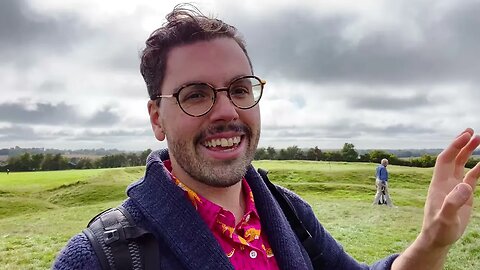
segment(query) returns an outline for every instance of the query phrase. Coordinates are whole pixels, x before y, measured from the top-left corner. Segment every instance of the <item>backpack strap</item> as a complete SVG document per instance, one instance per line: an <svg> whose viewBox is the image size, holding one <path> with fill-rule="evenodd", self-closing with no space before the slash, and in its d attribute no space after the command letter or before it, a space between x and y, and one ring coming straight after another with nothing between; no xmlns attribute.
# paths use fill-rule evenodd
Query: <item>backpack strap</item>
<svg viewBox="0 0 480 270"><path fill-rule="evenodd" d="M158 252L158 245L152 233L140 227L136 226L132 218L128 212L124 207L120 206L119 207L105 210L92 219L89 223L87 228L83 232L89 240L100 262L103 269L116 269L120 270L127 269L159 269Z"/></svg>
<svg viewBox="0 0 480 270"><path fill-rule="evenodd" d="M104 270L113 269L123 270L124 269L144 269L148 270L159 269L160 264L158 258L159 253L157 241L152 233L140 227L136 226L132 218L128 212L124 207L120 207L108 209L100 213L89 222L88 227L82 231L89 240ZM259 168L258 172L279 204L287 219L292 229L300 240L308 254L314 269L320 269L321 264L320 260L321 255L316 248L311 234L306 228L298 216L292 204L285 194L282 189L270 182L267 175L268 171Z"/></svg>
<svg viewBox="0 0 480 270"><path fill-rule="evenodd" d="M270 182L267 175L269 171L259 168L258 171L264 181L274 197L276 199L285 215L292 229L295 233L301 242L308 254L314 269L320 269L321 265L320 259L321 255L316 248L311 234L306 228L303 223L298 216L293 205L287 197L282 189Z"/></svg>

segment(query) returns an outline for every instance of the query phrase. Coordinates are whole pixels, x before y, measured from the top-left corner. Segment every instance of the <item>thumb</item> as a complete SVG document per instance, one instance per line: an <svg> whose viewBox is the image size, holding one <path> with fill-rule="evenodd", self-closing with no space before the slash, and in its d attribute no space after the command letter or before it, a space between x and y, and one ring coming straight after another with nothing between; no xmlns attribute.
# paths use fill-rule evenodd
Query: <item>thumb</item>
<svg viewBox="0 0 480 270"><path fill-rule="evenodd" d="M468 201L471 196L473 191L471 186L465 183L460 183L447 195L444 201L441 211L441 215L448 220L451 220L456 217L458 210Z"/></svg>

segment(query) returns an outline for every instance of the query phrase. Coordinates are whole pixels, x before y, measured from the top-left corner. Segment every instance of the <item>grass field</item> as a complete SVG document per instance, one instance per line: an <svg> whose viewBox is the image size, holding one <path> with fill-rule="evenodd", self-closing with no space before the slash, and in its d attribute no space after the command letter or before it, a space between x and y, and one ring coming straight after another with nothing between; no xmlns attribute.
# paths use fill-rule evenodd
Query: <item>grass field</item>
<svg viewBox="0 0 480 270"><path fill-rule="evenodd" d="M330 232L357 260L370 263L389 254L402 251L415 237L420 229L425 196L432 173L432 169L389 166L391 178L390 187L394 204L400 207L392 209L380 206L372 206L371 202L375 193L373 173L376 165L363 163L338 163L295 161L257 161L254 165L270 170L269 175L272 181L287 187L298 193L310 203L320 221ZM65 244L69 238L83 229L91 217L103 209L117 205L124 199L126 186L143 175L144 167L129 168L43 172L0 174L0 269L48 269L57 253ZM480 192L476 192L475 212L466 233L451 250L445 269L480 269Z"/></svg>

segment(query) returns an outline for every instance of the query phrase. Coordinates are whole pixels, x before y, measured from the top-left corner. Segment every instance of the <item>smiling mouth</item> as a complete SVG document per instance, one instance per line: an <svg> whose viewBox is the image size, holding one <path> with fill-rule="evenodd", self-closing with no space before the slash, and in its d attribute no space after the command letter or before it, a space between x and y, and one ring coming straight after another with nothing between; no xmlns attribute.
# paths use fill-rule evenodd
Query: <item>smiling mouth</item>
<svg viewBox="0 0 480 270"><path fill-rule="evenodd" d="M227 149L234 148L238 146L241 142L241 136L233 136L235 137L231 137L217 138L206 141L203 142L202 145L209 149L220 149L218 148Z"/></svg>

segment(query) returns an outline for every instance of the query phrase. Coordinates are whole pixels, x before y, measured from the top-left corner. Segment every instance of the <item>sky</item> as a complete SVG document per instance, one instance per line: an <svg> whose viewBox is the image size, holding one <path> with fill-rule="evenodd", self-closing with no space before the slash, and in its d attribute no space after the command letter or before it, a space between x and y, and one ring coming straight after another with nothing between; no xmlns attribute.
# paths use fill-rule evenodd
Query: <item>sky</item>
<svg viewBox="0 0 480 270"><path fill-rule="evenodd" d="M434 0L400 1L315 1L299 0L231 1L214 0L194 2L204 14L211 15L237 27L245 38L255 74L267 81L261 102L262 132L259 146L281 148L295 145L303 148L317 146L322 149L341 148L345 142L354 143L356 149L406 149L445 148L459 132L470 126L480 132L480 1ZM146 104L148 99L147 91L139 70L139 55L149 34L165 22L165 16L179 1L1 0L0 5L0 149L17 146L68 149L112 148L133 151L166 147L166 143L155 140L149 123Z"/></svg>

